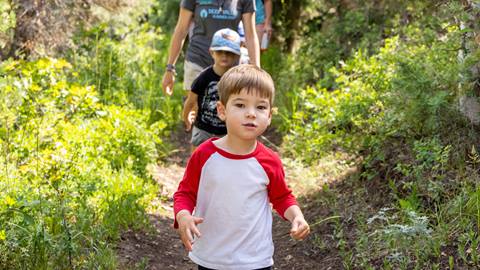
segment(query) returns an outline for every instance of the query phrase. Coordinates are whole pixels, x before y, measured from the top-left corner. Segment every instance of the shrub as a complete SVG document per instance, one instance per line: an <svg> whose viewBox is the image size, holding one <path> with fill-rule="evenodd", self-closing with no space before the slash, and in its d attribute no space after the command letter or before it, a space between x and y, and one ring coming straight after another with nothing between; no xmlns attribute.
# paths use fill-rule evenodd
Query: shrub
<svg viewBox="0 0 480 270"><path fill-rule="evenodd" d="M136 108L149 110L150 114L148 119L149 125L158 120L162 121L169 127L176 126L180 118L183 92L178 82L174 97L168 97L163 94L161 84L165 66L169 41L168 37L163 33L161 28L154 27L148 23L136 24L118 29L114 25L100 24L90 29L85 29L75 38L79 49L70 52L69 56L79 75L80 81L85 84L94 85L99 93L99 97L103 103L108 104L124 105L131 104ZM179 69L179 78L183 73Z"/></svg>
<svg viewBox="0 0 480 270"><path fill-rule="evenodd" d="M69 269L90 265L94 268L115 269L116 265L110 242L118 237L120 230L128 226L139 226L145 223L145 207L155 194L155 185L147 178L146 165L155 162L156 152L155 144L161 144L155 134L159 130L151 130L144 121L147 117L144 112L125 107L107 106L101 104L93 87L88 87L69 82L75 78L67 61L53 59L41 59L34 62L4 62L0 67L0 94L3 104L0 108L0 144L3 150L0 155L4 169L0 171L0 251L0 268Z"/></svg>

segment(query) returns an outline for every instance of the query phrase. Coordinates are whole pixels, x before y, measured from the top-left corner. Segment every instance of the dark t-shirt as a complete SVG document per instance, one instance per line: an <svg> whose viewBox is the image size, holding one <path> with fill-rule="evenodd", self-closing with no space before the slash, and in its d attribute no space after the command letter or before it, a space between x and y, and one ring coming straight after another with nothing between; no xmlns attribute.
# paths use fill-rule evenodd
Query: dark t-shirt
<svg viewBox="0 0 480 270"><path fill-rule="evenodd" d="M217 85L221 77L215 73L212 65L199 74L192 84L192 92L198 95L198 110L194 125L202 130L219 135L223 135L227 133L226 127L224 122L218 118L216 106L219 100L218 89Z"/></svg>
<svg viewBox="0 0 480 270"><path fill-rule="evenodd" d="M208 51L213 36L216 31L225 28L236 30L243 14L255 12L255 0L181 0L181 7L193 12L193 16L194 26L186 54L186 59L205 68L213 64L213 60Z"/></svg>

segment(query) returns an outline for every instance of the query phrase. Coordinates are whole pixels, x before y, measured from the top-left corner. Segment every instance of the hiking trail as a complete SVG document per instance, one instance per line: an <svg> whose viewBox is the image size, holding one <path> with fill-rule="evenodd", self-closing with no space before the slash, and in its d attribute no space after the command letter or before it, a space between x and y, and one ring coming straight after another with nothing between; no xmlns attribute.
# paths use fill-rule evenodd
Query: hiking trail
<svg viewBox="0 0 480 270"><path fill-rule="evenodd" d="M165 164L156 166L153 170L153 178L160 186L158 203L161 210L155 213L149 213L152 229L138 230L128 229L122 233L117 249L121 269L148 269L152 270L175 269L197 269L196 265L191 262L175 230L171 227L173 223L173 195L181 179L190 154L189 147L189 136L183 132L174 132L169 140L176 146L177 151L170 156ZM273 227L273 239L275 248L274 259L274 269L341 269L341 259L333 252L327 252L314 244L318 239L317 234L322 233L319 228L312 228L312 233L305 241L295 241L289 235L290 223L282 219L274 212ZM311 225L315 222L308 217L324 216L330 214L324 209L316 209L314 205L314 199L310 203L308 198L298 198L302 208L311 208L304 214ZM268 131L262 141L271 147L278 141L278 135ZM295 180L287 178L290 186Z"/></svg>

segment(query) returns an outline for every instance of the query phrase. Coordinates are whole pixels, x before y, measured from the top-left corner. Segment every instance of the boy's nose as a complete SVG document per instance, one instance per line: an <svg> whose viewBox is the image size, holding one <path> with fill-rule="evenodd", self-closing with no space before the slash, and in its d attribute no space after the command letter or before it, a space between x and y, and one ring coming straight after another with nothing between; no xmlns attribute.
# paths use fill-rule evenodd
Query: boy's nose
<svg viewBox="0 0 480 270"><path fill-rule="evenodd" d="M247 108L246 115L247 117L254 118L256 117L255 109L253 108Z"/></svg>

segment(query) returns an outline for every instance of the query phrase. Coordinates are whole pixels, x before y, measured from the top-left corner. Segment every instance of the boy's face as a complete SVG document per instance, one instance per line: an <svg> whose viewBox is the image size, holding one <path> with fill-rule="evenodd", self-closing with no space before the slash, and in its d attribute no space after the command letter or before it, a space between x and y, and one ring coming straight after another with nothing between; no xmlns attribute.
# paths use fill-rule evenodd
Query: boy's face
<svg viewBox="0 0 480 270"><path fill-rule="evenodd" d="M268 98L263 98L258 95L256 90L249 93L245 90L241 90L240 93L231 95L228 100L225 107L220 101L217 105L217 112L220 119L226 122L227 132L229 136L233 136L245 140L254 140L263 133L271 122L271 106Z"/></svg>
<svg viewBox="0 0 480 270"><path fill-rule="evenodd" d="M214 61L215 65L217 65L224 68L229 68L237 64L239 59L239 56L231 52L225 51L210 51L211 54Z"/></svg>

